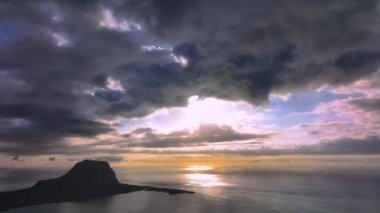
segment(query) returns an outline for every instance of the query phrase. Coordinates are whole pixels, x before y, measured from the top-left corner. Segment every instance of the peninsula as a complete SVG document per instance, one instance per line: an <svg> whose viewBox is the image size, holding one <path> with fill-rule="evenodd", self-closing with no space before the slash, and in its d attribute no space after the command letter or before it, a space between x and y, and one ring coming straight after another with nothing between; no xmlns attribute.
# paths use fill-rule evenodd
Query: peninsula
<svg viewBox="0 0 380 213"><path fill-rule="evenodd" d="M94 198L138 191L151 191L167 193L171 195L185 193L191 194L195 192L190 191L175 189L123 184L118 181L115 173L111 168L108 162L88 160L85 160L78 163L70 170L65 174L59 178L39 181L32 187L15 191L0 192L0 211L2 211L14 208L23 207L40 204L59 202L80 201L86 200Z"/></svg>

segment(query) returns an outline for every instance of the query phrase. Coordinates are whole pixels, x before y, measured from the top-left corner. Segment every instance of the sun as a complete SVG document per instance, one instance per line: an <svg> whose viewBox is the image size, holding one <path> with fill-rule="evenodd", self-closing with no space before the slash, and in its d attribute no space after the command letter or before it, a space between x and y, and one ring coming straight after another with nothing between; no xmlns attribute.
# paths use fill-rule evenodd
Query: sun
<svg viewBox="0 0 380 213"><path fill-rule="evenodd" d="M196 128L203 124L221 124L230 123L228 114L230 114L229 109L230 107L228 101L225 101L213 98L206 98L202 99L197 96L193 96L188 99L188 106L184 110L184 116L182 121L183 125L189 128Z"/></svg>

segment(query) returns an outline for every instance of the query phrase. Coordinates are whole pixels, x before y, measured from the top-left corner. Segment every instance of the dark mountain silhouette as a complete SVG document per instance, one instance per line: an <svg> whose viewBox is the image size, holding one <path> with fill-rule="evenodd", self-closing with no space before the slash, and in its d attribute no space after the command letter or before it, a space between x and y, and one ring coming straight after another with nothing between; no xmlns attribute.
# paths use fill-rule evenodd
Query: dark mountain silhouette
<svg viewBox="0 0 380 213"><path fill-rule="evenodd" d="M68 172L59 178L39 181L32 187L15 191L5 192L0 192L0 211L8 210L9 209L47 203L74 201L80 201L98 197L108 196L118 194L144 190L149 191L163 192L171 194L190 193L194 193L194 192L176 189L162 188L124 184L119 183L114 172L108 163L103 161L97 161L85 160L78 163Z"/></svg>

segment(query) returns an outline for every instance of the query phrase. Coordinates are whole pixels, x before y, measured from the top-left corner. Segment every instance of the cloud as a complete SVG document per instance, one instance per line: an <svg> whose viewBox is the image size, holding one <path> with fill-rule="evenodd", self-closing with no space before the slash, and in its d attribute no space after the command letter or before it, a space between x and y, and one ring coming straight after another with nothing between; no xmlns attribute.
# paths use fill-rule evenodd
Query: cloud
<svg viewBox="0 0 380 213"><path fill-rule="evenodd" d="M356 137L358 136L365 137L371 135L380 136L376 130L380 127L379 124L380 119L379 108L379 102L378 98L366 97L360 97L356 98L349 98L320 104L315 110L315 113L319 115L327 116L331 118L337 117L340 120L336 121L331 121L317 122L314 124L307 126L307 129L312 130L318 130L325 131L325 133L330 132L330 134L324 134L327 136L331 135L335 137L344 136ZM329 123L333 125L324 125Z"/></svg>
<svg viewBox="0 0 380 213"><path fill-rule="evenodd" d="M192 132L187 130L179 131L175 131L168 134L162 134L154 133L152 129L145 128L133 130L129 136L128 134L127 142L122 143L122 147L138 147L153 148L188 147L205 145L213 143L224 142L234 142L245 141L249 140L253 143L259 143L265 141L270 140L273 134L256 134L240 133L236 131L230 127L225 125L203 124L199 128Z"/></svg>
<svg viewBox="0 0 380 213"><path fill-rule="evenodd" d="M66 142L70 137L92 138L102 134L113 132L113 127L99 121L121 117L133 118L145 116L157 109L186 105L188 98L195 95L231 100L243 100L255 105L265 104L271 94L281 94L328 85L333 86L346 85L374 73L380 64L380 44L378 37L379 16L377 0L317 1L298 0L294 1L241 0L233 1L224 0L192 1L179 0L105 1L51 1L17 3L13 1L1 1L0 6L0 111L0 152L10 154L47 153L60 147L68 146ZM209 142L251 139L255 135L244 135L223 128L220 136L211 136L201 131L192 136L182 132L171 135L151 135L159 139L157 143L143 141L143 146L195 145L198 139ZM107 87L107 79L113 79L123 91ZM375 108L377 103L357 102L356 106ZM142 46L158 46L157 51L143 51Z"/></svg>
<svg viewBox="0 0 380 213"><path fill-rule="evenodd" d="M62 140L63 138L76 136L89 137L104 133L110 132L112 130L107 125L97 122L75 112L65 108L55 108L54 106L44 105L34 105L26 103L20 103L11 105L0 104L0 116L5 121L13 124L0 131L1 143L6 143L11 144L6 147L0 148L0 152L11 154L21 154L37 152L47 152L56 148L59 147L65 146L65 141Z"/></svg>
<svg viewBox="0 0 380 213"><path fill-rule="evenodd" d="M348 52L340 56L335 62L335 66L341 69L348 70L360 69L361 67L372 63L370 62L376 61L380 59L380 52L378 51L359 51L361 50L357 51Z"/></svg>
<svg viewBox="0 0 380 213"><path fill-rule="evenodd" d="M124 10L129 12L142 22L148 32L166 42L172 43L174 53L183 56L190 63L186 68L180 67L175 71L169 65L136 63L120 67L116 74L122 81L123 86L132 88L131 98L113 105L110 110L113 113L122 113L127 116L141 116L156 108L183 105L187 97L197 94L202 97L213 97L232 100L245 100L254 104L266 103L270 94L276 92L284 93L307 88L316 88L324 84L336 86L349 83L375 72L379 64L379 46L376 40L376 32L370 23L377 23L377 2L369 0L364 2L348 1L343 3L339 1L319 2L302 1L290 2L245 1L241 0L232 2L226 1L151 1L147 0L139 3L126 2L115 10L121 14ZM144 101L140 101L137 97L144 97ZM160 69L167 70L163 73Z"/></svg>
<svg viewBox="0 0 380 213"><path fill-rule="evenodd" d="M333 92L343 94L351 94L355 93L364 94L368 97L378 97L380 94L380 71L378 71L365 78L358 80L351 84L344 86L340 86L335 88L331 88Z"/></svg>
<svg viewBox="0 0 380 213"><path fill-rule="evenodd" d="M380 138L377 136L369 136L363 139L349 138L341 138L333 141L329 141L321 143L316 145L302 146L295 149L289 152L303 154L323 154L327 155L332 154L380 154Z"/></svg>
<svg viewBox="0 0 380 213"><path fill-rule="evenodd" d="M322 118L317 121L312 123L307 123L298 126L298 130L311 132L316 131L320 133L312 139L327 140L334 140L343 137L350 137L355 138L359 137L364 138L372 136L380 136L376 130L380 128L379 124L380 120L380 112L379 114L380 101L378 97L378 93L380 89L379 78L378 79L380 72L378 71L370 76L356 81L351 84L334 88L330 88L332 92L339 94L343 94L348 96L337 100L332 100L320 103L314 110L312 114Z"/></svg>
<svg viewBox="0 0 380 213"><path fill-rule="evenodd" d="M128 161L122 157L118 156L117 156L111 155L113 156L100 156L92 159L102 161L113 162L117 162Z"/></svg>
<svg viewBox="0 0 380 213"><path fill-rule="evenodd" d="M378 98L361 98L359 99L354 99L349 102L352 105L362 109L365 111L374 112L379 112L380 110L380 99Z"/></svg>
<svg viewBox="0 0 380 213"><path fill-rule="evenodd" d="M120 100L123 95L124 94L120 91L114 90L100 90L95 92L95 97L96 97L105 101L110 102L116 102Z"/></svg>
<svg viewBox="0 0 380 213"><path fill-rule="evenodd" d="M166 154L189 154L193 153L204 154L246 155L255 156L287 155L349 155L372 154L380 154L380 138L376 136L369 136L365 138L340 138L335 140L327 141L322 141L319 143L311 145L301 145L289 148L278 148L262 147L258 149L233 149L235 150L227 149L219 149L197 150L196 151L187 149L177 150L148 150L132 151L132 153Z"/></svg>
<svg viewBox="0 0 380 213"><path fill-rule="evenodd" d="M342 136L338 138L321 140L317 143L310 145L299 145L294 147L277 149L272 148L259 150L247 150L247 153L262 155L286 155L303 154L307 155L311 154L316 155L338 155L343 154L347 155L364 154L380 154L380 137L375 135L369 135L364 137Z"/></svg>
<svg viewBox="0 0 380 213"><path fill-rule="evenodd" d="M131 134L152 134L154 131L154 129L146 127L144 128L145 127L142 127L138 128L132 131Z"/></svg>
<svg viewBox="0 0 380 213"><path fill-rule="evenodd" d="M101 156L86 158L85 159L88 159L102 161L106 161L111 163L116 162L127 162L128 160L123 157L115 155L104 155L106 156ZM80 158L67 158L66 160L70 162L78 161L85 160L81 158Z"/></svg>

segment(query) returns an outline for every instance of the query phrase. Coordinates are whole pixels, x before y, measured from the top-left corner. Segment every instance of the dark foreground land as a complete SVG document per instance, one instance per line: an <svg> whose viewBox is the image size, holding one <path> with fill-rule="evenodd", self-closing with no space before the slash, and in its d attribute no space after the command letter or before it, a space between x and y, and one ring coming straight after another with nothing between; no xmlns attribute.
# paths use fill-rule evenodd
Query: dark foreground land
<svg viewBox="0 0 380 213"><path fill-rule="evenodd" d="M32 187L15 191L5 192L0 192L0 211L8 210L9 209L34 205L41 204L58 202L79 201L100 197L145 190L146 191L151 191L168 193L172 195L184 193L195 193L190 191L175 189L161 188L146 186L132 185L119 183L113 170L112 170L107 162L85 160L78 163L67 173L59 178L39 181Z"/></svg>

